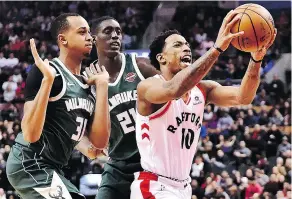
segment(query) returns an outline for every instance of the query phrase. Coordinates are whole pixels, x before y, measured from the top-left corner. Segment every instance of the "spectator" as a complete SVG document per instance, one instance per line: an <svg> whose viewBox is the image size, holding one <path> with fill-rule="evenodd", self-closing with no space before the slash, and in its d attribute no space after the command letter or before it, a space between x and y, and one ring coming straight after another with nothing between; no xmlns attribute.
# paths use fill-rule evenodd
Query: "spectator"
<svg viewBox="0 0 292 199"><path fill-rule="evenodd" d="M267 141L266 153L266 157L268 158L274 156L276 156L277 152L277 150L276 150L281 142L282 138L282 134L281 133L275 124L273 124L270 130L267 132L265 140Z"/></svg>
<svg viewBox="0 0 292 199"><path fill-rule="evenodd" d="M15 34L13 30L8 39L8 41L9 41L13 42L11 43L14 44L18 38L18 35Z"/></svg>
<svg viewBox="0 0 292 199"><path fill-rule="evenodd" d="M269 181L269 177L265 174L264 170L256 168L255 171L255 177L256 181L260 186L264 187Z"/></svg>
<svg viewBox="0 0 292 199"><path fill-rule="evenodd" d="M2 86L3 91L4 91L3 95L6 102L10 102L14 99L16 95L17 83L16 84L13 80L13 76L10 76L8 81L4 82Z"/></svg>
<svg viewBox="0 0 292 199"><path fill-rule="evenodd" d="M192 164L192 168L191 177L198 177L200 176L202 171L203 171L204 163L202 159L202 157L198 156L195 158L195 162Z"/></svg>
<svg viewBox="0 0 292 199"><path fill-rule="evenodd" d="M199 186L198 181L194 179L191 181L192 192L192 196L193 195L197 196L197 198L203 198L204 194L204 190L200 187Z"/></svg>
<svg viewBox="0 0 292 199"><path fill-rule="evenodd" d="M278 146L277 155L278 156L283 155L283 153L287 151L291 151L292 150L291 145L288 141L288 140L287 136L283 136L282 141L282 143Z"/></svg>
<svg viewBox="0 0 292 199"><path fill-rule="evenodd" d="M212 158L211 161L214 165L215 166L219 168L224 168L228 165L229 161L229 159L227 155L226 156L222 150L218 150L217 153L217 154L216 158Z"/></svg>
<svg viewBox="0 0 292 199"><path fill-rule="evenodd" d="M249 199L255 195L253 194L261 194L263 190L263 188L256 182L254 177L250 177L248 180L248 185L245 191L245 199Z"/></svg>
<svg viewBox="0 0 292 199"><path fill-rule="evenodd" d="M216 144L216 148L220 148L228 157L231 157L233 150L233 146L236 140L236 136L233 136L229 138L226 134L226 136L222 136L225 137L222 139L224 140L222 144L222 140L217 146ZM223 135L219 135L221 136Z"/></svg>
<svg viewBox="0 0 292 199"><path fill-rule="evenodd" d="M6 58L10 56L9 55L11 52L10 48L9 50L9 45L7 44L5 44L4 47L1 48L1 50Z"/></svg>
<svg viewBox="0 0 292 199"><path fill-rule="evenodd" d="M6 60L8 61L6 62L8 67L12 68L19 64L19 62L18 58L16 58L14 57L14 53L10 53L9 56L10 57Z"/></svg>
<svg viewBox="0 0 292 199"><path fill-rule="evenodd" d="M261 125L268 125L270 120L268 116L268 113L266 112L262 112L258 121L258 124Z"/></svg>
<svg viewBox="0 0 292 199"><path fill-rule="evenodd" d="M272 103L272 101L269 95L266 94L266 90L265 89L261 89L260 93L256 95L256 96L253 103L254 105L259 106L263 104L267 105L271 105Z"/></svg>
<svg viewBox="0 0 292 199"><path fill-rule="evenodd" d="M21 84L19 83L23 82L23 80L20 69L16 69L15 68L14 73L12 76L12 81L18 84Z"/></svg>
<svg viewBox="0 0 292 199"><path fill-rule="evenodd" d="M285 169L284 165L284 161L282 157L277 157L276 164L276 168L277 168L279 173L285 176L287 175L286 169Z"/></svg>
<svg viewBox="0 0 292 199"><path fill-rule="evenodd" d="M277 191L279 190L279 186L278 181L276 174L272 174L270 177L270 181L266 184L264 188L264 192L266 192L270 193L274 195L276 195Z"/></svg>
<svg viewBox="0 0 292 199"><path fill-rule="evenodd" d="M223 198L226 199L230 199L229 195L225 192L221 186L216 186L216 190L213 196L215 198L219 198L219 199Z"/></svg>
<svg viewBox="0 0 292 199"><path fill-rule="evenodd" d="M0 188L0 199L6 199L6 195L3 188Z"/></svg>
<svg viewBox="0 0 292 199"><path fill-rule="evenodd" d="M231 178L227 178L226 183L226 192L230 197L230 199L237 199L238 197L238 190L237 186L233 183L233 179Z"/></svg>
<svg viewBox="0 0 292 199"><path fill-rule="evenodd" d="M207 153L210 157L212 151L213 145L213 143L209 140L209 136L206 136L206 137L200 140L199 143L200 141L198 148L199 151L203 153Z"/></svg>
<svg viewBox="0 0 292 199"><path fill-rule="evenodd" d="M206 109L205 107L204 118L203 116L204 120L205 121L207 122L212 120L214 115L212 109L211 105L207 105Z"/></svg>
<svg viewBox="0 0 292 199"><path fill-rule="evenodd" d="M270 84L270 93L272 97L276 99L276 102L279 102L279 99L282 98L283 98L283 94L285 93L284 90L284 83L279 79L278 75L275 74L273 77L273 81Z"/></svg>
<svg viewBox="0 0 292 199"><path fill-rule="evenodd" d="M244 120L244 124L247 126L254 126L258 121L258 117L254 115L254 112L251 108L250 110L249 108L248 113Z"/></svg>
<svg viewBox="0 0 292 199"><path fill-rule="evenodd" d="M4 56L3 52L0 52L0 69L3 67L7 66L7 60Z"/></svg>
<svg viewBox="0 0 292 199"><path fill-rule="evenodd" d="M218 121L217 128L219 128L220 130L224 130L230 128L231 126L234 122L230 115L225 111L223 111L223 116L221 118L220 117Z"/></svg>
<svg viewBox="0 0 292 199"><path fill-rule="evenodd" d="M235 73L236 69L234 64L233 63L232 59L229 59L227 65L226 63L228 74L228 78L233 78L231 79L235 78Z"/></svg>
<svg viewBox="0 0 292 199"><path fill-rule="evenodd" d="M15 42L15 44L14 42L11 46L11 51L18 51L22 48L24 47L24 42L21 42L19 38L17 38Z"/></svg>
<svg viewBox="0 0 292 199"><path fill-rule="evenodd" d="M291 115L291 107L289 101L285 101L284 104L285 105L281 107L280 110L279 110L282 115L285 116L289 114Z"/></svg>
<svg viewBox="0 0 292 199"><path fill-rule="evenodd" d="M203 29L201 28L200 27L199 31L195 36L195 40L199 43L200 43L206 40L207 38L207 34L203 32Z"/></svg>
<svg viewBox="0 0 292 199"><path fill-rule="evenodd" d="M234 151L234 155L236 158L236 160L238 164L245 163L245 164L249 163L249 159L248 158L250 157L251 153L250 149L247 148L245 143L244 141L240 141L239 145L240 147L239 149Z"/></svg>
<svg viewBox="0 0 292 199"><path fill-rule="evenodd" d="M284 119L283 117L277 108L272 108L269 113L269 122L271 123L279 126L282 125Z"/></svg>
<svg viewBox="0 0 292 199"><path fill-rule="evenodd" d="M258 156L265 153L264 151L265 147L265 143L260 141L263 140L265 135L265 131L262 129L261 128L259 124L256 124L251 134L249 134L249 131L246 135L245 133L246 143L247 147L251 150L252 154L251 159L254 163L255 165L257 161L256 158Z"/></svg>
<svg viewBox="0 0 292 199"><path fill-rule="evenodd" d="M123 35L122 44L124 49L130 48L132 44L132 40L131 36L125 33L123 33Z"/></svg>

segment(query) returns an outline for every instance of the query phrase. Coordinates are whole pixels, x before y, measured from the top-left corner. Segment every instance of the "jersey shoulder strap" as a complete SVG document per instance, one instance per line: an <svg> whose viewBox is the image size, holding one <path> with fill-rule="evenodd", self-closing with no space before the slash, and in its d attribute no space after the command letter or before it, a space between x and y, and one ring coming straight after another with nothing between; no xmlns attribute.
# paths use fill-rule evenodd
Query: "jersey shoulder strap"
<svg viewBox="0 0 292 199"><path fill-rule="evenodd" d="M143 80L145 79L140 70L136 60L137 58L135 54L125 54L126 60L128 64L129 62L129 65L131 65L133 71L135 71L140 79Z"/></svg>

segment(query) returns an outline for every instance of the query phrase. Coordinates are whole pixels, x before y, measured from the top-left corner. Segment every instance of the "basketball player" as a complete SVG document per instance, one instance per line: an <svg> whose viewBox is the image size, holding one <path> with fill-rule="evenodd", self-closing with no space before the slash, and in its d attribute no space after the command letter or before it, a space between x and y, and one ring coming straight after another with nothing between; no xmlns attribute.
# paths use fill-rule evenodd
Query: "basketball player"
<svg viewBox="0 0 292 199"><path fill-rule="evenodd" d="M135 180L131 186L131 199L165 199L191 199L191 194L190 179L189 175L193 158L195 154L202 124L204 105L209 103L213 103L219 106L233 106L251 103L256 93L260 80L260 66L267 49L274 41L275 34L269 45L257 52L251 54L251 59L246 73L241 83L240 87L223 86L213 81L201 81L219 56L221 52L227 49L232 39L242 34L242 32L233 34L230 32L230 28L239 18L233 10L227 14L224 20L219 31L215 45L200 58L192 64L191 50L187 41L175 30L165 31L154 40L150 46L150 52L149 56L152 64L156 67L161 70L162 75L156 75L140 82L137 88L138 97L137 102L136 135L137 142L141 158L141 165L145 171L135 173Z"/></svg>
<svg viewBox="0 0 292 199"><path fill-rule="evenodd" d="M91 29L96 38L96 46L98 57L98 64L105 66L110 75L109 92L109 107L111 123L111 133L109 143L109 155L110 159L104 168L101 185L98 191L96 198L101 199L130 199L130 186L134 179L134 172L141 171L140 158L135 137L135 115L137 93L136 89L139 82L145 78L153 76L159 72L152 66L147 58L138 58L121 52L122 31L119 23L112 17L106 16L98 19L93 22Z"/></svg>
<svg viewBox="0 0 292 199"><path fill-rule="evenodd" d="M50 63L47 59L43 61L38 55L33 38L30 42L31 49L35 64L28 74L25 95L24 116L22 122L22 132L18 134L7 161L7 172L8 180L22 198L27 199L54 198L84 198L73 184L63 177L62 167L66 165L71 154L74 148L80 141L85 133L88 136L83 143L83 148L87 142L87 149L96 147L102 149L107 145L109 136L109 123L108 104L107 100L108 94L108 81L109 77L107 71L103 68L96 67L97 72L93 66L90 70L86 69L88 77L85 82L80 74L82 60L90 55L93 41L88 24L84 18L77 14L71 13L67 13L59 16L53 21L51 30L53 36L57 41L60 51L59 57L53 59ZM89 86L90 85L95 85L97 94L96 99Z"/></svg>

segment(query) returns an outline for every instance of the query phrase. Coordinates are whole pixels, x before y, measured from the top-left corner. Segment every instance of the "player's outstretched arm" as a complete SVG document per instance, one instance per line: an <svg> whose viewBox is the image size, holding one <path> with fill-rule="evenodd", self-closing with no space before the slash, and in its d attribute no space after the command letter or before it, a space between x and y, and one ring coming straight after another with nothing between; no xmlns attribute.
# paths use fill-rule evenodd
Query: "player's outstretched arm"
<svg viewBox="0 0 292 199"><path fill-rule="evenodd" d="M222 86L218 83L213 81L202 81L201 85L205 88L207 95L207 102L215 104L219 106L226 106L245 105L250 104L253 100L256 94L256 92L260 83L260 73L261 61L264 57L266 53L268 48L272 45L275 39L277 32L276 28L274 34L268 45L262 49L256 52L251 53L251 59L249 63L248 68L239 87L229 86Z"/></svg>
<svg viewBox="0 0 292 199"><path fill-rule="evenodd" d="M24 137L25 140L32 143L38 141L41 135L43 129L45 118L49 97L54 80L56 73L55 69L49 65L49 61L47 59L43 61L39 56L33 39L31 39L30 42L31 51L36 65L42 73L43 77L41 85L37 94L34 100L26 102L24 105L24 116L22 120L21 125Z"/></svg>
<svg viewBox="0 0 292 199"><path fill-rule="evenodd" d="M95 111L93 120L88 137L90 142L98 149L102 149L106 147L108 143L109 139L110 131L110 121L108 99L108 89L109 75L104 66L100 67L101 66L91 64L90 66L85 69L88 79L86 79L87 84L91 85L95 85L96 89L96 98Z"/></svg>
<svg viewBox="0 0 292 199"><path fill-rule="evenodd" d="M140 86L141 91L137 94L143 95L146 100L151 103L156 104L161 104L174 99L180 98L184 94L191 89L206 75L217 59L220 55L219 51L214 48L211 48L201 57L197 60L190 66L182 70L175 75L171 80L163 82L154 78L150 80L143 81ZM215 45L224 51L228 48L232 39L241 35L245 32L231 33L231 27L240 19L240 15L236 16L237 12L232 10L226 16L223 21L216 40Z"/></svg>

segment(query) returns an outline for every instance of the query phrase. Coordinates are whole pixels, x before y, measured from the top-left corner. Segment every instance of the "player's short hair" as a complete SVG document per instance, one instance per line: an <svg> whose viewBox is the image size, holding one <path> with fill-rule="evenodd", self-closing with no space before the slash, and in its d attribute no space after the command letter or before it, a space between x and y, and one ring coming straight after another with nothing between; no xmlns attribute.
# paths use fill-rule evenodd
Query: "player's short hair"
<svg viewBox="0 0 292 199"><path fill-rule="evenodd" d="M114 17L108 16L102 16L102 17L95 19L91 21L91 30L93 33L94 34L95 34L97 30L99 27L99 26L103 21L108 20L113 20L117 21Z"/></svg>
<svg viewBox="0 0 292 199"><path fill-rule="evenodd" d="M54 19L51 25L51 34L54 40L55 38L56 42L58 39L58 35L63 32L67 30L70 26L69 22L68 22L67 18L73 16L80 16L79 14L75 13L63 13Z"/></svg>
<svg viewBox="0 0 292 199"><path fill-rule="evenodd" d="M149 57L150 59L151 64L158 70L160 70L160 65L157 59L156 58L157 54L161 53L163 48L165 44L165 39L171 35L176 34L182 35L175 29L171 30L166 30L160 33L161 34L157 36L150 45L149 49L150 49Z"/></svg>

